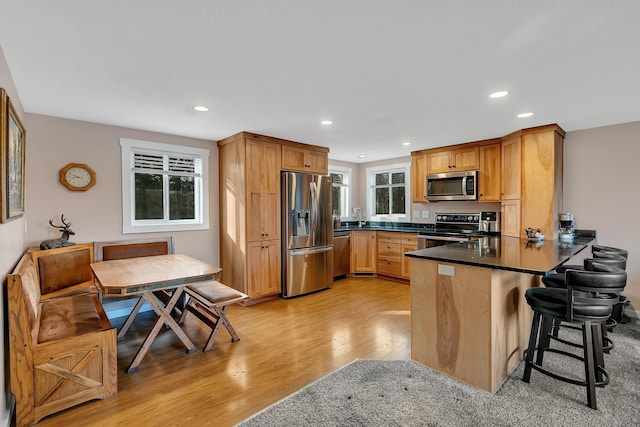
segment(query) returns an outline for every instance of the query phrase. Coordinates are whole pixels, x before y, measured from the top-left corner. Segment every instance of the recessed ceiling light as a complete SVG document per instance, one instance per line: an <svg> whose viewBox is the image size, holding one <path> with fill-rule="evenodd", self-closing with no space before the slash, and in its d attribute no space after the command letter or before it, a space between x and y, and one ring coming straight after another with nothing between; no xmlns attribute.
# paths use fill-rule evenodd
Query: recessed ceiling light
<svg viewBox="0 0 640 427"><path fill-rule="evenodd" d="M531 112L524 112L526 113L521 113L516 116L519 118L525 118L530 117L534 114Z"/></svg>
<svg viewBox="0 0 640 427"><path fill-rule="evenodd" d="M404 141L406 142L402 142L401 145L404 146L410 146L412 143L409 141Z"/></svg>
<svg viewBox="0 0 640 427"><path fill-rule="evenodd" d="M325 125L329 125L333 124L333 121L329 120L324 120L320 122L321 124Z"/></svg>
<svg viewBox="0 0 640 427"><path fill-rule="evenodd" d="M491 98L500 98L508 95L510 93L507 91L499 91L492 93L488 96Z"/></svg>
<svg viewBox="0 0 640 427"><path fill-rule="evenodd" d="M368 156L366 154L362 154L357 157L361 158L365 158Z"/></svg>
<svg viewBox="0 0 640 427"><path fill-rule="evenodd" d="M195 106L192 108L196 111L201 112L208 112L209 110L209 108L205 106Z"/></svg>

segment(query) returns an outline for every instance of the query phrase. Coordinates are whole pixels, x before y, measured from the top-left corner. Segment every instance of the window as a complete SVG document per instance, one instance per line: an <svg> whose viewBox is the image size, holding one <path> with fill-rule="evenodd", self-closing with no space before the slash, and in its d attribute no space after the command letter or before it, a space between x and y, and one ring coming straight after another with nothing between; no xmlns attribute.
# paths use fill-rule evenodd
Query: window
<svg viewBox="0 0 640 427"><path fill-rule="evenodd" d="M410 221L409 212L409 190L410 164L402 164L371 168L367 168L367 173L370 191L368 195L367 203L369 212L371 212L371 220L378 221Z"/></svg>
<svg viewBox="0 0 640 427"><path fill-rule="evenodd" d="M351 168L348 168L336 166L330 166L329 173L333 180L332 197L332 210L334 214L338 213L340 215L340 219L346 221L350 220L349 211L350 213L350 195L351 173Z"/></svg>
<svg viewBox="0 0 640 427"><path fill-rule="evenodd" d="M208 161L209 151L204 149L142 141L121 138L123 214L123 233L130 233L208 229Z"/></svg>

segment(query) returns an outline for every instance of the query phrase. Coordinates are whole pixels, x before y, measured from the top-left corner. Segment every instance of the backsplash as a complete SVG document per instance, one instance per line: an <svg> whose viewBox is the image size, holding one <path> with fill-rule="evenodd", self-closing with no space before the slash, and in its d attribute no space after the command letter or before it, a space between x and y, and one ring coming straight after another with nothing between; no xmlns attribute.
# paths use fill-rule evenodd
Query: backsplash
<svg viewBox="0 0 640 427"><path fill-rule="evenodd" d="M442 202L420 203L412 203L411 222L415 224L435 224L435 213L473 213L483 211L500 211L500 203L496 202L494 203L470 201L440 201ZM428 211L428 218L423 216L424 211ZM417 211L418 217L415 216Z"/></svg>

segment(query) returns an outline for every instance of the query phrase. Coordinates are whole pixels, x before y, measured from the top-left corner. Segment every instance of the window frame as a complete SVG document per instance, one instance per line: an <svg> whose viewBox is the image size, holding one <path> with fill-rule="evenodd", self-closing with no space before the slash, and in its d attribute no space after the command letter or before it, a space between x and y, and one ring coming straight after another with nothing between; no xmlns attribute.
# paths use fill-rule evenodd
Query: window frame
<svg viewBox="0 0 640 427"><path fill-rule="evenodd" d="M352 179L352 168L341 166L335 166L329 165L328 172L329 176L333 173L337 174L341 174L345 177L348 183L339 185L346 189L345 204L345 208L346 216L343 216L341 211L340 221L350 221L351 203ZM333 190L333 183L332 188ZM333 208L332 211L333 214Z"/></svg>
<svg viewBox="0 0 640 427"><path fill-rule="evenodd" d="M367 220L372 221L411 222L410 212L411 202L410 173L411 163L399 163L366 168L367 185L368 189L367 194ZM375 175L379 173L392 173L395 172L404 172L405 176L405 214L392 214L378 215L374 214L375 210Z"/></svg>
<svg viewBox="0 0 640 427"><path fill-rule="evenodd" d="M153 232L167 232L201 230L209 229L209 150L200 148L124 138L120 138L121 152L122 196L123 228L123 234ZM195 184L195 207L196 211L194 220L135 220L135 184L133 167L134 155L137 152L161 156L168 155L185 156L197 158L201 160L202 171L199 180L199 185ZM163 185L163 198L169 196L165 193L169 189Z"/></svg>

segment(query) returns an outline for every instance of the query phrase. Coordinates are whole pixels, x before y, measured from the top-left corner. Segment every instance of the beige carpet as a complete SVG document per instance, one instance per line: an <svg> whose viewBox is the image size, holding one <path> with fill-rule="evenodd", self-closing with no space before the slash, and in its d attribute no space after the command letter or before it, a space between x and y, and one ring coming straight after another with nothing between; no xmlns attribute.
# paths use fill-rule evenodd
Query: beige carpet
<svg viewBox="0 0 640 427"><path fill-rule="evenodd" d="M492 426L640 426L640 324L637 320L632 323L619 325L611 335L617 347L605 359L610 377L610 384L597 390L598 411L586 407L586 392L584 388L555 380L533 370L530 384L522 382L523 362L519 365L496 394L492 395L450 379L410 361L387 361L357 360L315 382L239 424L243 427L263 426ZM551 353L545 359L545 366L554 366L561 371L583 375L583 363L565 357L561 359ZM576 338L576 331L562 329L561 333L566 337Z"/></svg>

